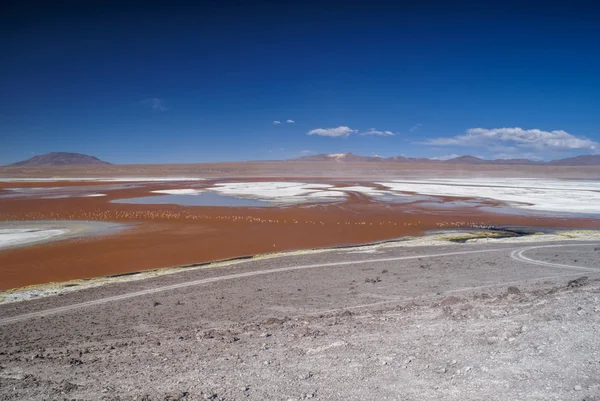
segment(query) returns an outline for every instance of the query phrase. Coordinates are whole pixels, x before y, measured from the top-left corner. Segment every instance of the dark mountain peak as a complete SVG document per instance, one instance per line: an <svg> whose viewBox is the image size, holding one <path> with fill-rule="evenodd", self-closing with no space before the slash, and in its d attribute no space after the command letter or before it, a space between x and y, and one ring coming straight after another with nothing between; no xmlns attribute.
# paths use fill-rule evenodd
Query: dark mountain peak
<svg viewBox="0 0 600 401"><path fill-rule="evenodd" d="M486 162L486 161L480 158L468 155L463 155L465 156L461 156L447 160L446 159L445 163L451 163L470 164L481 164Z"/></svg>
<svg viewBox="0 0 600 401"><path fill-rule="evenodd" d="M40 166L53 166L86 165L108 165L109 163L101 160L93 156L78 153L62 152L53 152L41 155L38 155L26 160L20 161L9 165L6 167L17 167Z"/></svg>

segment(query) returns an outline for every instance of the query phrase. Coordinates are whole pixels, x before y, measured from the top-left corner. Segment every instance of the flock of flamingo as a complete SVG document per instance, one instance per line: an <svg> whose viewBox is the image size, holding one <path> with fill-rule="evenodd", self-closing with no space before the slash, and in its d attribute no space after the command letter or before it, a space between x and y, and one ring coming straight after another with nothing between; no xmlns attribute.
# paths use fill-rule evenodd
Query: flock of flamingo
<svg viewBox="0 0 600 401"><path fill-rule="evenodd" d="M188 220L254 224L287 224L294 225L299 224L324 226L328 225L341 226L354 226L363 227L384 226L417 227L426 225L419 220L413 221L392 220L380 221L345 221L301 220L296 218L274 219L263 218L250 215L220 215L198 214L188 210L175 211L171 210L101 210L87 211L81 210L77 212L65 213L50 211L32 211L15 214L0 214L2 220L80 220L103 221L137 221L152 220L159 221ZM440 228L457 228L492 229L492 225L462 221L439 221L434 224Z"/></svg>

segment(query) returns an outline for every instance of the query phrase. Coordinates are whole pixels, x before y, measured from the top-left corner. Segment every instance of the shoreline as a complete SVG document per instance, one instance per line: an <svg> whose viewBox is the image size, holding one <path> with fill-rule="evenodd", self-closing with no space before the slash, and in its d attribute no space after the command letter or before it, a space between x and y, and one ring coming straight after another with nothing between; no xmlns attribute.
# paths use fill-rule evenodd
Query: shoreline
<svg viewBox="0 0 600 401"><path fill-rule="evenodd" d="M134 282L201 269L210 269L236 265L251 261L275 259L303 255L349 250L353 253L374 253L384 248L397 247L444 246L453 245L459 247L465 244L533 244L543 242L600 241L600 229L594 230L578 230L554 231L541 233L532 231L528 234L520 236L502 237L493 236L499 231L463 229L439 230L416 237L404 237L362 244L333 246L246 255L219 260L207 261L175 266L166 266L157 268L103 276L73 279L68 281L43 283L8 289L0 290L0 305L60 295L65 293L93 288L111 284Z"/></svg>

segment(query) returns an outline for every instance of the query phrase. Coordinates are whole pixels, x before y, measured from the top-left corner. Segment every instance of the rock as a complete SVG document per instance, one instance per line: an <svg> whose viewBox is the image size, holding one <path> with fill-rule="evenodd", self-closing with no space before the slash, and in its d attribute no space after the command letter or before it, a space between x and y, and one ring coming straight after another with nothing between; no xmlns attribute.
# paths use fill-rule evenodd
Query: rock
<svg viewBox="0 0 600 401"><path fill-rule="evenodd" d="M450 296L441 301L440 304L442 306L448 306L457 304L462 302L464 301L460 298L455 296Z"/></svg>
<svg viewBox="0 0 600 401"><path fill-rule="evenodd" d="M581 391L583 390L582 386L578 385L576 385L572 388L576 391Z"/></svg>
<svg viewBox="0 0 600 401"><path fill-rule="evenodd" d="M507 288L507 293L510 294L516 295L521 293L520 289L518 287L512 286Z"/></svg>
<svg viewBox="0 0 600 401"><path fill-rule="evenodd" d="M573 288L580 287L586 284L589 279L587 276L583 276L576 279L569 281L567 285L567 288Z"/></svg>
<svg viewBox="0 0 600 401"><path fill-rule="evenodd" d="M488 344L494 344L498 342L498 337L492 336L488 337L487 336L487 340Z"/></svg>

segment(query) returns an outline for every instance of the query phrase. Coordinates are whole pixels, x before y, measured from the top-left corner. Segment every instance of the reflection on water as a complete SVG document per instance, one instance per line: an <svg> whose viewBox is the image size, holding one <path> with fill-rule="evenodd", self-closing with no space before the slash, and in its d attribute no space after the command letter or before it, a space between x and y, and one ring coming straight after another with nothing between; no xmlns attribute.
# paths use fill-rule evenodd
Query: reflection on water
<svg viewBox="0 0 600 401"><path fill-rule="evenodd" d="M114 200L112 203L145 204L172 204L184 206L214 206L237 207L261 207L278 206L275 204L261 200L253 199L240 198L232 196L220 195L210 192L206 192L196 195L168 195L152 196Z"/></svg>
<svg viewBox="0 0 600 401"><path fill-rule="evenodd" d="M41 199L54 199L91 196L98 196L97 192L136 188L141 187L141 184L107 184L105 185L82 185L62 187L45 187L23 188L5 188L5 192L0 194L0 198L16 198L33 197Z"/></svg>
<svg viewBox="0 0 600 401"><path fill-rule="evenodd" d="M433 202L441 202L440 199L432 196L420 195L414 195L398 194L390 193L374 197L374 199L390 203L413 203L426 201Z"/></svg>

